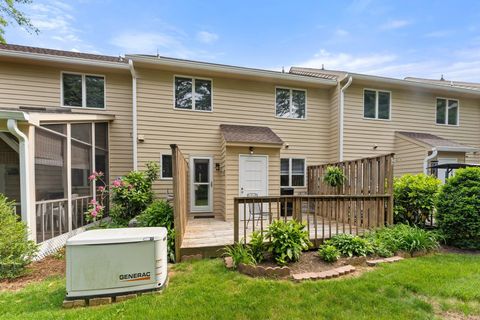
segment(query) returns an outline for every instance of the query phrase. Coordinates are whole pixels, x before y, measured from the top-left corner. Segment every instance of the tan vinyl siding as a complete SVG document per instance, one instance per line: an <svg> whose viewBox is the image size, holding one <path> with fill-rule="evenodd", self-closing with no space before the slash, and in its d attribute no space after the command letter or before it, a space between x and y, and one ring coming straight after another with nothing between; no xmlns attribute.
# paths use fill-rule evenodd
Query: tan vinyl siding
<svg viewBox="0 0 480 320"><path fill-rule="evenodd" d="M405 138L397 134L395 137L395 142L394 147L395 151L394 170L394 176L401 176L405 174L414 174L423 173L423 162L425 158L428 154L428 150L425 146Z"/></svg>
<svg viewBox="0 0 480 320"><path fill-rule="evenodd" d="M133 169L132 150L132 96L131 77L128 72L121 73L107 72L87 67L83 68L44 66L5 62L0 62L0 107L10 107L27 106L53 108L61 107L61 71L67 71L105 75L106 91L106 101L107 111L115 114L115 119L110 125L110 177L112 178L126 174ZM88 112L102 113L102 110L89 110Z"/></svg>
<svg viewBox="0 0 480 320"><path fill-rule="evenodd" d="M330 92L325 89L297 86L293 88L307 89L307 119L280 119L275 117L275 86L283 86L283 83L274 83L213 77L212 87L213 112L199 112L173 109L173 81L174 73L167 71L138 69L138 133L145 136L145 142L139 144L139 165L144 166L147 161L158 159L161 151L167 149L170 144L177 144L187 158L191 155L210 155L214 157L214 162L222 163L222 141L219 124L255 125L270 127L290 147L281 149L281 157L306 157L308 165L328 162L331 156L330 145ZM214 196L221 199L215 199L215 214L224 216L225 206L222 193L217 187L222 185L223 174L214 170ZM154 185L159 196L164 196L167 190L172 188L171 181L160 181ZM190 76L212 78L207 74L186 74Z"/></svg>
<svg viewBox="0 0 480 320"><path fill-rule="evenodd" d="M362 157L395 152L395 131L405 131L426 132L470 146L480 148L480 100L467 99L453 95L447 97L460 100L460 126L436 125L436 97L445 95L423 92L419 92L396 89L392 90L387 87L380 87L369 84L355 84L347 89L345 95L345 114L344 149L345 159L353 159ZM363 119L363 88L390 90L392 102L390 120ZM466 161L476 163L480 161L479 155L468 154ZM375 150L374 145L378 146Z"/></svg>
<svg viewBox="0 0 480 320"><path fill-rule="evenodd" d="M444 158L449 159L456 159L458 163L465 163L466 158L465 153L457 152L438 152L437 159L437 160L440 159Z"/></svg>

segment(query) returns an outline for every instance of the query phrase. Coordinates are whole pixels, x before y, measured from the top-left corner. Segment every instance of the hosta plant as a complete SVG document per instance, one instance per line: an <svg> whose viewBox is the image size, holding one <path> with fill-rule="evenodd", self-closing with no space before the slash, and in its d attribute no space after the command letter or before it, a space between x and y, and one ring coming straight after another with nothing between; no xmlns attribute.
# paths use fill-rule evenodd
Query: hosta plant
<svg viewBox="0 0 480 320"><path fill-rule="evenodd" d="M307 250L311 244L309 240L309 235L304 224L293 220L286 222L282 220L275 220L268 228L266 235L267 238L271 239L268 250L271 252L273 257L278 265L285 265L290 262L294 262L299 260L302 251Z"/></svg>
<svg viewBox="0 0 480 320"><path fill-rule="evenodd" d="M321 259L327 262L331 263L336 262L339 258L341 254L340 253L336 247L331 245L326 244L319 247L318 253Z"/></svg>
<svg viewBox="0 0 480 320"><path fill-rule="evenodd" d="M331 245L337 248L342 255L350 257L357 256L366 256L373 253L374 249L372 243L366 239L361 237L348 234L339 234L326 241L326 245Z"/></svg>

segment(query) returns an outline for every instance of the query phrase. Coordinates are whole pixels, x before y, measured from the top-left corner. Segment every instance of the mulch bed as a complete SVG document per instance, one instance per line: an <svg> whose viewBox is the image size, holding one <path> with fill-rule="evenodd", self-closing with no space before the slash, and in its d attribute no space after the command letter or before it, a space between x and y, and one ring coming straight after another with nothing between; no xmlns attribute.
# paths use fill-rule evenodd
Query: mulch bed
<svg viewBox="0 0 480 320"><path fill-rule="evenodd" d="M50 256L40 261L34 262L27 267L27 270L25 275L15 279L9 280L0 280L0 291L16 291L21 289L31 283L34 283L42 281L49 277L54 276L63 276L65 273L65 260Z"/></svg>
<svg viewBox="0 0 480 320"><path fill-rule="evenodd" d="M472 250L462 249L450 246L447 246L445 245L440 248L440 252L446 253L465 254L476 255L480 255L480 250Z"/></svg>

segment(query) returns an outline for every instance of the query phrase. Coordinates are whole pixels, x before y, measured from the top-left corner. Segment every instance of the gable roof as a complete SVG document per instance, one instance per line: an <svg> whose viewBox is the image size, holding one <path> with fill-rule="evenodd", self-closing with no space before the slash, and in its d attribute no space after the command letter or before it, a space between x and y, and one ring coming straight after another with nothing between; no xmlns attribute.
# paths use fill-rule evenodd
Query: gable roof
<svg viewBox="0 0 480 320"><path fill-rule="evenodd" d="M480 89L480 83L469 82L457 81L443 80L431 79L412 77L406 77L405 80L415 82L428 83L455 87L472 89L476 90Z"/></svg>
<svg viewBox="0 0 480 320"><path fill-rule="evenodd" d="M417 141L425 145L435 148L439 151L466 152L474 152L478 150L477 148L469 147L452 140L447 139L428 133L415 132L401 131L396 131L396 133Z"/></svg>
<svg viewBox="0 0 480 320"><path fill-rule="evenodd" d="M299 67L291 67L289 71L289 73L308 76L321 78L325 79L340 80L344 78L347 74L346 72L329 70L311 68Z"/></svg>
<svg viewBox="0 0 480 320"><path fill-rule="evenodd" d="M277 135L268 127L256 126L234 125L221 124L220 129L224 139L228 143L238 143L267 144L282 145L284 141Z"/></svg>

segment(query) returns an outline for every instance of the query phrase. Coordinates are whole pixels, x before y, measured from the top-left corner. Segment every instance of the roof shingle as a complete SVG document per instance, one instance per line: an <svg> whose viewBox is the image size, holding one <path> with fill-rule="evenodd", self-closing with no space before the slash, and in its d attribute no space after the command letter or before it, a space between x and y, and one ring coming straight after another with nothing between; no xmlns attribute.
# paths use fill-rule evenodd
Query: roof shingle
<svg viewBox="0 0 480 320"><path fill-rule="evenodd" d="M283 143L282 139L277 135L268 127L256 126L235 125L231 125L221 124L220 127L221 132L224 138L227 143L250 143L273 144L282 145Z"/></svg>
<svg viewBox="0 0 480 320"><path fill-rule="evenodd" d="M407 137L436 148L446 147L463 149L462 148L468 149L472 147L466 146L457 142L450 140L428 133L413 132L401 131L396 132Z"/></svg>

